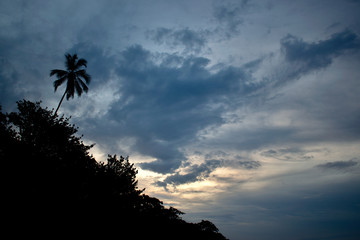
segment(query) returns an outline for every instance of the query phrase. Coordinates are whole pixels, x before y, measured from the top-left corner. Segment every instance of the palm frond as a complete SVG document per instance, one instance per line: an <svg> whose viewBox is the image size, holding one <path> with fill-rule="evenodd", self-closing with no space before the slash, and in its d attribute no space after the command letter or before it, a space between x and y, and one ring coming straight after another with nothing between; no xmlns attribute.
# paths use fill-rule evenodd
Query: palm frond
<svg viewBox="0 0 360 240"><path fill-rule="evenodd" d="M77 54L72 55L68 53L64 55L66 59L65 64L67 68L68 71L72 71L76 69L76 61L78 57L77 58Z"/></svg>
<svg viewBox="0 0 360 240"><path fill-rule="evenodd" d="M58 87L64 83L67 79L67 76L63 76L63 77L58 79L54 81L54 86L55 90L53 91L56 91Z"/></svg>
<svg viewBox="0 0 360 240"><path fill-rule="evenodd" d="M82 96L81 95L83 91L83 90L79 84L78 80L77 82L76 80L75 82L74 85L75 83L75 88L78 95L78 96Z"/></svg>
<svg viewBox="0 0 360 240"><path fill-rule="evenodd" d="M88 88L86 84L80 79L82 78L78 78L77 81L81 86L82 89L87 93L88 92Z"/></svg>
<svg viewBox="0 0 360 240"><path fill-rule="evenodd" d="M87 65L87 61L84 59L82 58L78 60L76 64L75 69L78 69L82 66L84 66L86 69Z"/></svg>
<svg viewBox="0 0 360 240"><path fill-rule="evenodd" d="M71 66L72 58L71 54L67 53L68 54L65 54L66 61L65 62L66 69L69 71L71 70Z"/></svg>
<svg viewBox="0 0 360 240"><path fill-rule="evenodd" d="M84 79L87 84L89 84L91 80L91 76L88 74L87 74L85 69L82 69L78 71L77 70L76 75Z"/></svg>
<svg viewBox="0 0 360 240"><path fill-rule="evenodd" d="M56 77L61 78L65 76L68 72L64 70L58 69L53 69L52 71L51 69L50 76L56 75Z"/></svg>

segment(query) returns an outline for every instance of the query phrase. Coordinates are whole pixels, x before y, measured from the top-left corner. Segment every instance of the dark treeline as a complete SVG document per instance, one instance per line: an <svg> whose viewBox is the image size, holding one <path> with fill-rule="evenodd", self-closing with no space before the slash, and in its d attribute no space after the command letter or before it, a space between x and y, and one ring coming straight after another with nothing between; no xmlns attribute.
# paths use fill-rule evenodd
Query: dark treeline
<svg viewBox="0 0 360 240"><path fill-rule="evenodd" d="M121 239L226 239L218 230L214 224L204 220L199 223L188 223L181 218L182 212L172 207L166 208L159 199L144 194L142 190L138 189L136 177L137 171L127 158L108 155L107 163L98 163L89 153L89 149L93 146L88 146L83 143L80 137L76 136L77 128L69 123L69 118L59 117L49 110L41 107L39 103L35 103L23 100L18 103L18 112L6 113L0 112L0 157L2 164L2 174L3 178L2 187L2 209L7 213L2 215L3 221L14 234L42 235L48 231L50 239L60 234L64 236L95 237Z"/></svg>

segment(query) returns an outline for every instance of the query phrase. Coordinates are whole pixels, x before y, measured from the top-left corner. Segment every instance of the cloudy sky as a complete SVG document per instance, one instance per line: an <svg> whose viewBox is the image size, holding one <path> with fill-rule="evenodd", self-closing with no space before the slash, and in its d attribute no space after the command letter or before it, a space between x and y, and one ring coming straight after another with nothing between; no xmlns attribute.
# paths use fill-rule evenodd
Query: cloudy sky
<svg viewBox="0 0 360 240"><path fill-rule="evenodd" d="M2 0L0 4L0 103L5 111L15 111L17 100L42 101L43 107L56 108L64 90L63 85L54 93L53 80L49 75L51 69L64 67L65 53L75 53L88 61L88 72L92 77L88 93L63 102L59 112L71 117L87 143L97 143L92 152L98 161L104 161L107 154L129 155L139 170L139 184L146 192L185 212L184 219L197 222L205 218L215 223L226 237L234 239L355 239L360 233L360 83L360 0L239 0L235 1L213 0L88 0L84 1Z"/></svg>

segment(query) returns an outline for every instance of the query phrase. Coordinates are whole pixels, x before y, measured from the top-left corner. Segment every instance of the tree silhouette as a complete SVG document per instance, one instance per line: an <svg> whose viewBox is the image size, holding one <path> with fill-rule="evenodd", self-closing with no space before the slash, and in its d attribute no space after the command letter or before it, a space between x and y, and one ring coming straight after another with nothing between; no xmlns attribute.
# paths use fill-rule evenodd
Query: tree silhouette
<svg viewBox="0 0 360 240"><path fill-rule="evenodd" d="M87 62L84 58L78 59L77 54L72 55L68 53L65 56L66 60L65 62L66 70L56 69L51 70L50 76L56 75L57 79L54 82L54 86L55 90L67 80L67 85L64 93L55 112L55 116L66 94L67 101L70 97L74 98L75 91L79 97L80 96L84 90L87 94L88 88L87 84L89 84L91 79L90 75L86 73L86 69L83 69L87 67Z"/></svg>
<svg viewBox="0 0 360 240"><path fill-rule="evenodd" d="M188 223L181 218L182 212L172 207L167 208L159 199L143 194L144 190L138 190L136 176L137 170L127 157L108 155L107 162L98 162L88 153L93 145L84 145L80 137L76 136L78 129L69 123L70 118L59 117L47 109L43 109L40 104L23 100L18 102L18 112L3 114L0 106L0 158L2 162L2 174L5 179L6 187L2 189L2 203L7 210L2 217L14 232L34 232L37 237L41 228L44 233L62 233L68 238L68 234L79 236L83 238L98 236L102 239L108 239L116 237L127 239L204 239L215 240L226 239L210 221L203 221L196 223Z"/></svg>

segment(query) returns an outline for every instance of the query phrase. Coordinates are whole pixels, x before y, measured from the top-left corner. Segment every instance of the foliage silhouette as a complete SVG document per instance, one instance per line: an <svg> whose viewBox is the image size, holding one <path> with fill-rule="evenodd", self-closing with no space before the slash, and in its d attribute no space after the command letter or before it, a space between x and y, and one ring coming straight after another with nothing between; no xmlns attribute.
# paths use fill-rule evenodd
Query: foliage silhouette
<svg viewBox="0 0 360 240"><path fill-rule="evenodd" d="M88 88L87 84L89 84L91 80L90 74L87 74L85 69L83 69L87 67L87 61L82 58L78 60L77 54L72 55L68 53L65 56L66 60L65 62L66 70L54 69L50 71L50 76L56 75L58 79L54 81L54 86L55 90L67 80L67 85L64 93L54 114L56 114L66 94L67 101L71 97L73 98L76 90L77 96L81 96L83 91L88 92Z"/></svg>
<svg viewBox="0 0 360 240"><path fill-rule="evenodd" d="M94 145L85 145L80 138L76 136L78 129L69 123L69 118L59 117L47 109L41 108L40 103L34 103L24 100L18 102L18 112L3 114L0 106L0 155L6 175L6 187L3 191L4 200L2 205L7 207L10 213L4 220L12 226L25 232L38 235L41 231L45 232L60 233L66 236L75 234L83 238L101 236L102 239L113 237L128 239L226 239L211 222L203 220L199 223L188 223L181 218L182 212L172 207L166 208L159 199L148 196L138 189L136 177L137 171L127 158L108 155L107 163L99 163L89 153L89 149Z"/></svg>

